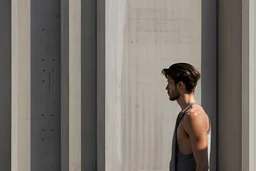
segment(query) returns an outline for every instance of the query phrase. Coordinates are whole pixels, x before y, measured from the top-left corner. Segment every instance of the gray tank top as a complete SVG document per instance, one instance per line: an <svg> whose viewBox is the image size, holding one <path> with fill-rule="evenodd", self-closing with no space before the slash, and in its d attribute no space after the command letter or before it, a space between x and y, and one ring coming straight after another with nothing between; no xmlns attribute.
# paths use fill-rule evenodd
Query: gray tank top
<svg viewBox="0 0 256 171"><path fill-rule="evenodd" d="M177 140L177 129L179 125L180 122L190 107L196 103L192 103L182 111L179 114L176 120L175 130L174 131L172 145L172 155L169 168L170 171L195 171L196 169L196 163L193 153L186 155L181 154L178 147ZM210 147L211 137L211 133L209 130L208 135L208 159L210 162Z"/></svg>

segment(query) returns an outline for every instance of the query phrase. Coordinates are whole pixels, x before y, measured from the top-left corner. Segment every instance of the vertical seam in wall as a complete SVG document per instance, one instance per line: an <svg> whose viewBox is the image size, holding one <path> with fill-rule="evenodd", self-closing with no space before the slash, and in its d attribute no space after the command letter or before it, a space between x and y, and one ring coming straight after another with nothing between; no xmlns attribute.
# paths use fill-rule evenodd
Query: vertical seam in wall
<svg viewBox="0 0 256 171"><path fill-rule="evenodd" d="M219 122L218 123L219 119L219 0L216 0L216 112L217 110L216 115L216 171L220 170L219 169L219 162L218 158L219 154Z"/></svg>
<svg viewBox="0 0 256 171"><path fill-rule="evenodd" d="M69 1L67 0L61 0L60 25L61 23L61 59L60 68L61 88L61 97L60 101L61 107L61 141L62 139L63 133L63 129L66 130L62 127L66 124L67 124L67 130L70 130L69 129L69 121L63 121L63 117L65 117L65 119L68 119L69 115L69 83L69 66L68 68L69 62L69 13L69 9L68 5ZM61 170L64 171L68 171L69 169L69 132L67 132L67 137L65 137L67 141L67 149L63 149L66 148L62 146L64 142L61 142L61 153L65 152L65 156L62 153L61 157ZM65 106L67 110L63 111L63 105L65 105ZM62 11L66 8L64 7L67 6L67 11ZM63 92L66 96L66 98L63 98ZM64 101L66 100L67 104L66 106ZM65 66L65 70L63 69ZM67 79L66 81L65 79L66 77ZM65 80L65 81L63 84L64 79ZM66 114L65 115L65 116L62 115Z"/></svg>
<svg viewBox="0 0 256 171"><path fill-rule="evenodd" d="M96 75L97 79L96 84L97 88L96 92L97 100L97 152L97 171L104 171L105 169L105 92L105 40L105 0L97 0L96 7L96 16L97 20L96 24L97 28L97 38L96 36L97 42L97 58L96 62L97 66L97 71ZM100 75L99 72L103 72Z"/></svg>
<svg viewBox="0 0 256 171"><path fill-rule="evenodd" d="M240 143L241 146L240 147L239 152L241 156L240 163L240 170L244 169L243 168L243 159L242 159L244 156L242 151L244 147L243 146L243 134L242 136L243 130L243 106L242 102L243 98L242 92L243 93L243 61L242 57L243 57L243 25L243 0L238 1L240 2L239 7L240 5L239 11L240 13L239 18L240 16L239 25L240 37L239 41L240 51L240 74L239 72L240 76L239 81L240 86L240 90L241 94L240 95L240 99L239 103L241 104L240 113L241 113L240 118L241 123L240 124ZM248 167L249 169L249 166Z"/></svg>
<svg viewBox="0 0 256 171"><path fill-rule="evenodd" d="M95 41L95 57L96 59L94 65L95 63L95 87L96 85L95 94L96 98L95 99L95 112L96 116L95 121L96 122L95 125L95 152L94 150L95 154L95 158L94 161L95 159L94 165L95 163L94 169L95 167L96 171L98 170L97 166L98 164L98 160L97 162L98 155L97 150L98 152L97 133L98 129L97 122L97 114L98 112L97 107L98 109L97 100L98 95L97 93L98 91L97 86L98 88L97 84L97 80L98 70L97 66L98 60L98 55L97 51L98 47L97 44L98 46L97 30L98 30L97 26L98 18L98 7L97 9L98 4L98 0L95 0L94 3L95 3L94 6L95 10L94 8L95 21L94 24L95 24L94 26L96 30L95 33L94 37Z"/></svg>

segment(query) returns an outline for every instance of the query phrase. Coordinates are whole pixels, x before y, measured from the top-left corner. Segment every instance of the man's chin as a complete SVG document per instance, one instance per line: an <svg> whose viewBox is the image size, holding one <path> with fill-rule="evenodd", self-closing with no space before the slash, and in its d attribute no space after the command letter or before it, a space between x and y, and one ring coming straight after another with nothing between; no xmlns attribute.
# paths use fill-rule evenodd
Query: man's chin
<svg viewBox="0 0 256 171"><path fill-rule="evenodd" d="M174 97L169 97L170 102L171 101L175 101L178 100L180 96L176 97L178 96Z"/></svg>

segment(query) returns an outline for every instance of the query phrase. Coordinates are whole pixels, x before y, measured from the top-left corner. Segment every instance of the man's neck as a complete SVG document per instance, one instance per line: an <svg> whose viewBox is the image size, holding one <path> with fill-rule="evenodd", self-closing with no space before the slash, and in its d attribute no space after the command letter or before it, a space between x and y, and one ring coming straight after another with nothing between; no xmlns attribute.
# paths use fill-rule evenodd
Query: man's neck
<svg viewBox="0 0 256 171"><path fill-rule="evenodd" d="M195 103L196 102L195 98L194 93L190 93L192 94L185 94L181 95L177 101L179 105L181 108L181 110L183 110L189 105L192 103Z"/></svg>

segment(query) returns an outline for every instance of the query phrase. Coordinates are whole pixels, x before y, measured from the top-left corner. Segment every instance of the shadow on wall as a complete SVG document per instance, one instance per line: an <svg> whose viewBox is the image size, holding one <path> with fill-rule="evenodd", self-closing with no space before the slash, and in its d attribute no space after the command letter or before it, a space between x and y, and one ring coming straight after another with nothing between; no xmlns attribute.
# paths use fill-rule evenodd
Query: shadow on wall
<svg viewBox="0 0 256 171"><path fill-rule="evenodd" d="M202 45L201 54L202 58L201 69L201 86L202 84L201 91L202 89L201 95L202 93L201 101L202 105L205 109L209 116L211 121L212 136L211 141L211 155L210 164L211 162L210 171L217 171L217 126L217 76L217 0L210 1L212 0L206 0L202 2Z"/></svg>

